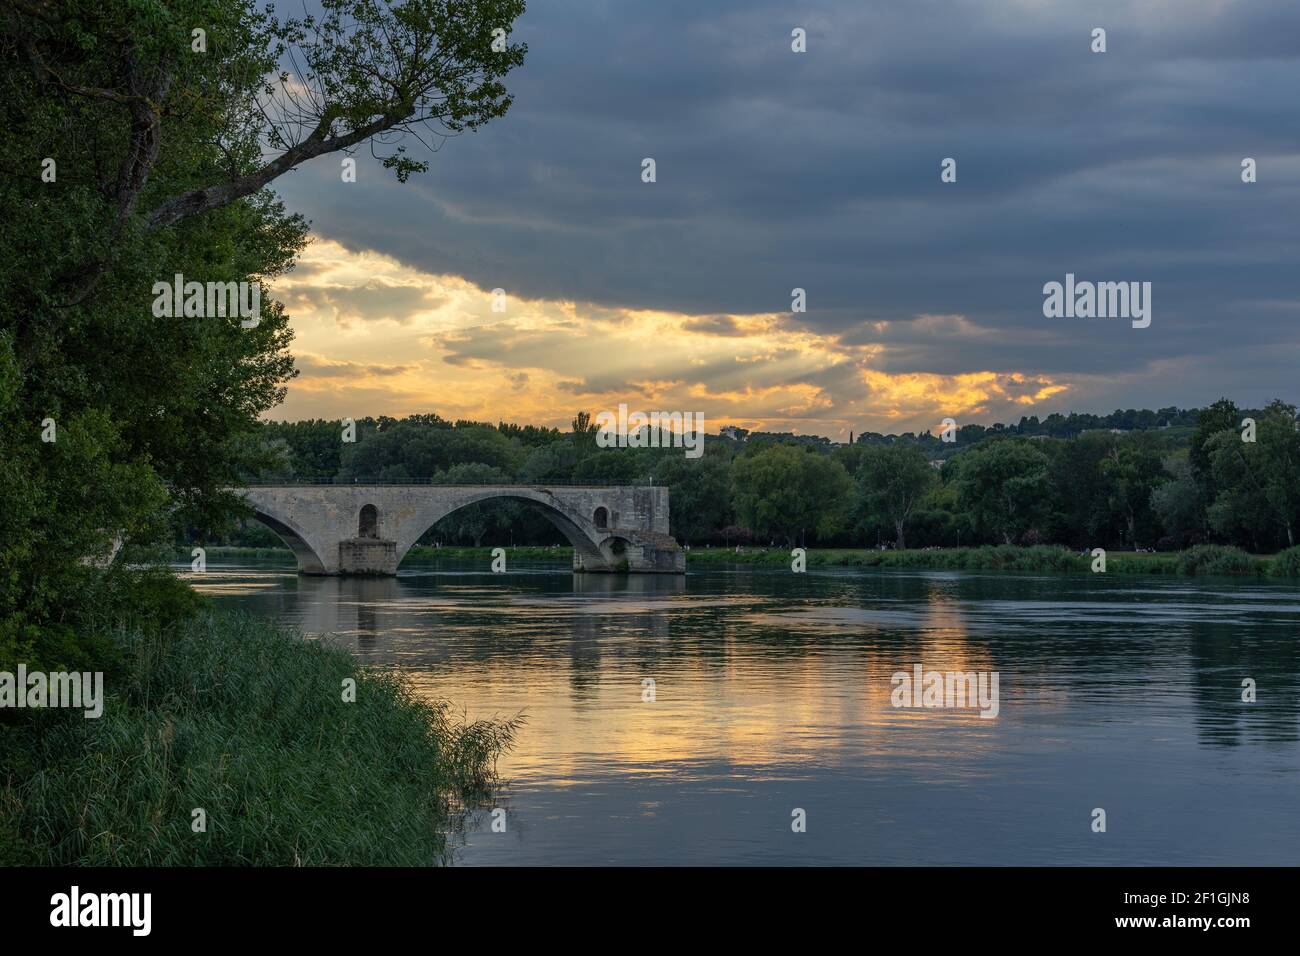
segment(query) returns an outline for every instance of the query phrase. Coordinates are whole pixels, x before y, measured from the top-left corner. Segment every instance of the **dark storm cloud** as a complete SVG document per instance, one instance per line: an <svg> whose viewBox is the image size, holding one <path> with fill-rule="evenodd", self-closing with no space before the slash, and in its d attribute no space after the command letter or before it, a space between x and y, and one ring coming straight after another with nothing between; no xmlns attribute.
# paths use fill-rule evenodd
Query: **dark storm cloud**
<svg viewBox="0 0 1300 956"><path fill-rule="evenodd" d="M796 321L849 343L884 345L875 367L886 372L1026 371L1098 382L1091 405L1202 404L1225 392L1247 402L1291 393L1300 344L1296 214L1300 177L1295 91L1300 84L1300 6L1271 0L1083 3L844 0L800 7L772 2L547 3L535 1L515 33L531 48L525 65L508 79L517 101L505 119L445 143L426 174L403 186L359 154L359 183L340 183L337 162L321 159L281 181L285 197L325 236L515 295L690 313L703 333L730 334L726 315L788 311L795 286L807 289L809 311ZM1043 318L1041 286L1071 272L1081 279L1153 282L1152 327L1132 330L1126 321ZM1259 183L1242 184L1239 164L1246 155L1259 160ZM808 53L790 52L790 29L808 29ZM958 183L939 182L940 160L957 158ZM1093 27L1107 29L1108 53L1089 52ZM656 159L658 183L640 182L641 158Z"/></svg>

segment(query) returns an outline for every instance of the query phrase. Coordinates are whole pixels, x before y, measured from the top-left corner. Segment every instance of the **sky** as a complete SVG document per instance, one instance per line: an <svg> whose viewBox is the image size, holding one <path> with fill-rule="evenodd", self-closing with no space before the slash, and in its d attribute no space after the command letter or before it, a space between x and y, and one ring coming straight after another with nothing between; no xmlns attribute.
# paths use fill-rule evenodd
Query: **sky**
<svg viewBox="0 0 1300 956"><path fill-rule="evenodd" d="M1279 397L1293 402L1300 349L1300 107L1300 4L1261 0L905 0L835 0L787 4L765 0L533 0L510 39L528 43L526 62L505 79L515 101L506 116L429 149L407 142L431 168L402 185L361 149L355 182L342 182L338 155L315 159L274 183L288 207L312 220L312 240L293 272L271 284L291 315L299 375L273 419L421 414L566 427L578 410L703 411L709 433L726 424L847 439L848 432L937 430L943 418L987 424L1056 412L1203 406L1224 395L1252 408ZM1044 284L1075 281L1151 283L1151 325L1136 329L1127 318L1045 317ZM806 30L806 53L791 50L793 29ZM805 289L806 312L791 311L793 289ZM656 182L641 181L644 158L654 158ZM1242 182L1244 158L1255 160L1256 182ZM956 160L956 182L940 179L946 158ZM1093 52L1095 28L1105 29L1106 52Z"/></svg>

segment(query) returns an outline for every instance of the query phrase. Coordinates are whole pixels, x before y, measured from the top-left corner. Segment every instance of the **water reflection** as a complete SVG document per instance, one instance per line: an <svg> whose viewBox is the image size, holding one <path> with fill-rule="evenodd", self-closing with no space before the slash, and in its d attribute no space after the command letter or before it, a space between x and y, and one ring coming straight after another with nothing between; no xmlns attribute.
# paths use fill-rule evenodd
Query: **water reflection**
<svg viewBox="0 0 1300 956"><path fill-rule="evenodd" d="M370 665L401 668L422 694L450 699L472 717L525 713L529 721L501 771L511 778L509 832L471 831L459 857L465 863L723 862L1188 864L1294 862L1300 843L1293 796L1299 779L1297 630L1300 591L1268 585L1153 579L940 573L780 573L712 571L681 577L575 576L563 569L515 568L507 575L419 568L396 579L301 578L279 569L223 569L211 566L195 585L235 605L277 616L350 649ZM975 712L894 708L890 675L918 663L928 670L1000 673L1000 715L988 721ZM1106 806L1111 833L1091 834L1089 812ZM790 812L798 806L808 812L808 833L790 832ZM1241 680L1258 682L1258 702L1242 703ZM655 701L643 700L646 679L654 681Z"/></svg>

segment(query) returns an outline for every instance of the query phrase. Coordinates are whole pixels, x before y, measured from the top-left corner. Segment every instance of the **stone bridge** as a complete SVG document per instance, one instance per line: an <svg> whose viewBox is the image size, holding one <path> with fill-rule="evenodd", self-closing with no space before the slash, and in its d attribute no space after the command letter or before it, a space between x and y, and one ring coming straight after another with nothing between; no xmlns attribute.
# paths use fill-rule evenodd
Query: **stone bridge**
<svg viewBox="0 0 1300 956"><path fill-rule="evenodd" d="M579 572L684 573L684 553L669 533L669 496L667 487L610 487L588 486L380 484L260 485L237 489L260 521L270 527L295 552L300 573L324 575L391 575L420 537L439 520L470 504L497 499L519 502L537 509L551 521L573 545L573 569Z"/></svg>

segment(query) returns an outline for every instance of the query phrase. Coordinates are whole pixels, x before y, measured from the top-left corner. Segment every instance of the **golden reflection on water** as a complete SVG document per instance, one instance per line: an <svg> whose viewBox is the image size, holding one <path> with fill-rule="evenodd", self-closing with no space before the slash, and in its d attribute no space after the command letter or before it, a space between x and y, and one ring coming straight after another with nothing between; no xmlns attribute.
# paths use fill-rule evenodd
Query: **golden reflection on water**
<svg viewBox="0 0 1300 956"><path fill-rule="evenodd" d="M553 653L553 645L483 660L457 660L455 666L406 671L418 693L469 705L469 718L524 713L529 719L501 770L514 778L545 777L548 785L567 785L615 765L620 774L638 776L691 775L693 767L726 764L743 769L746 780L780 769L797 775L817 767L860 763L864 754L898 752L901 734L913 756L951 763L950 773L978 760L980 750L994 744L997 730L975 710L951 711L894 708L890 699L892 674L920 662L926 670L992 671L997 667L986 647L969 642L960 605L941 588L933 588L921 611L877 613L889 629L907 620L918 640L890 645L859 637L841 613L858 608L814 607L753 612L754 596L708 599L706 616L685 595L652 600L623 598L575 605L563 597L515 597L499 607L474 606L477 613L508 616L544 612L601 651L628 641L619 632L636 631L640 649L657 659L638 664L632 655L600 659L594 678L569 655ZM706 653L674 653L701 640L700 623L713 628ZM766 629L801 639L766 642L754 632ZM655 701L642 701L644 678L655 680ZM836 642L823 646L809 632L834 634ZM593 615L606 623L589 628L585 619ZM962 728L960 748L954 746L957 728Z"/></svg>
<svg viewBox="0 0 1300 956"><path fill-rule="evenodd" d="M951 763L954 773L995 742L996 730L974 710L895 709L891 703L891 675L919 663L928 671L997 671L987 647L969 640L962 605L942 582L931 585L924 600L872 606L799 605L742 594L690 595L678 583L649 579L645 588L619 591L606 579L580 580L574 594L520 593L508 583L441 582L432 594L407 580L292 579L297 626L355 649L368 665L398 666L420 696L451 701L468 719L523 714L528 719L500 770L514 779L544 778L549 786L565 786L615 765L620 773L636 776L691 775L693 767L732 764L750 779L781 767L785 773L860 762L863 755L897 753L902 735L910 755ZM285 586L285 573L239 571L226 581L220 572L183 575L199 592L215 595L252 594ZM548 633L510 653L475 653L490 635L537 629ZM426 664L418 656L439 641L447 653ZM642 701L643 680L654 679L654 702ZM471 628L456 618L469 611L476 619ZM403 652L405 642L418 646L414 657ZM959 727L961 747L952 746Z"/></svg>

